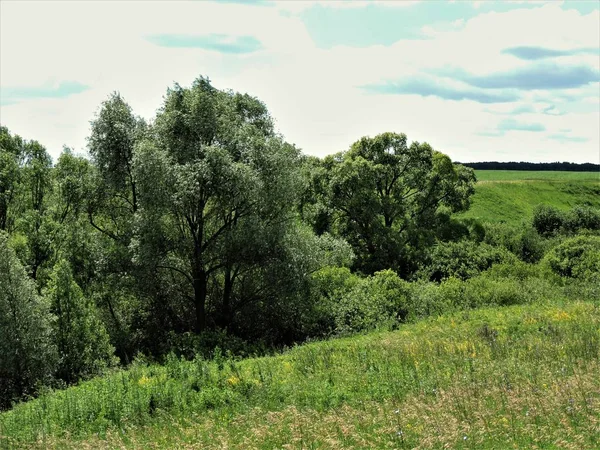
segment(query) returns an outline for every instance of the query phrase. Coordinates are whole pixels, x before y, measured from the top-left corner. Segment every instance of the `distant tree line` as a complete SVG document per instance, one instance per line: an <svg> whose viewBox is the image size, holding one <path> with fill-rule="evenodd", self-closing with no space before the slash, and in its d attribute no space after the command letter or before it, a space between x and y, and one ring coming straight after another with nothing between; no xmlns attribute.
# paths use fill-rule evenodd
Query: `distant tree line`
<svg viewBox="0 0 600 450"><path fill-rule="evenodd" d="M492 161L488 162L456 163L477 170L510 170L533 171L561 171L584 172L600 172L600 164L588 163L555 162L547 163L517 162L503 162Z"/></svg>

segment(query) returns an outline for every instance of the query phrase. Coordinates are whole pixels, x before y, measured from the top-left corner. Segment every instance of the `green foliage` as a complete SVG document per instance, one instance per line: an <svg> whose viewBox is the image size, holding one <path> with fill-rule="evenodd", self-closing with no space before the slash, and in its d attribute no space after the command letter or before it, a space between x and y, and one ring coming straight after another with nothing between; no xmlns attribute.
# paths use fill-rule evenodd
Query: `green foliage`
<svg viewBox="0 0 600 450"><path fill-rule="evenodd" d="M0 409L9 406L11 401L19 399L23 395L34 394L39 384L49 381L56 363L56 350L51 340L51 325L54 319L43 299L38 296L33 282L27 275L8 242L7 235L0 230Z"/></svg>
<svg viewBox="0 0 600 450"><path fill-rule="evenodd" d="M342 333L366 331L379 328L384 329L391 329L404 320L408 314L408 298L410 291L408 283L400 278L393 270L377 271L373 276L362 279L342 295L336 308L335 315L335 320L337 332Z"/></svg>
<svg viewBox="0 0 600 450"><path fill-rule="evenodd" d="M584 287L572 285L563 289L561 280L544 265L533 265L518 261L514 256L506 258L506 251L500 251L501 259L485 271L473 270L472 277L465 280L450 276L440 283L422 280L409 283L401 279L392 271L383 271L366 278L356 276L346 269L326 268L316 273L313 278L315 288L312 293L316 298L320 320L312 331L313 336L343 334L378 329L393 329L401 324L432 316L439 316L450 312L490 306L503 306L530 303L545 303L548 299L581 298L593 298L594 293L585 291L583 296L578 295Z"/></svg>
<svg viewBox="0 0 600 450"><path fill-rule="evenodd" d="M426 264L421 271L421 276L432 281L440 281L452 277L463 279L468 279L486 270L496 263L505 262L514 260L514 256L501 248L495 247L485 243L478 243L471 241L463 240L456 242L438 243L432 250Z"/></svg>
<svg viewBox="0 0 600 450"><path fill-rule="evenodd" d="M55 266L49 282L48 288L45 294L57 319L54 325L54 341L58 347L59 360L57 370L57 376L69 383L101 373L106 368L115 364L114 349L110 344L108 335L102 323L99 319L94 305L83 294L80 288L74 280L69 263L61 259Z"/></svg>
<svg viewBox="0 0 600 450"><path fill-rule="evenodd" d="M146 125L143 120L134 116L131 108L119 94L115 92L107 100L103 102L100 109L95 118L91 123L92 132L88 140L88 147L102 180L102 187L101 192L110 195L116 192L128 192L128 196L124 198L134 211L137 207L136 191L132 165L134 146L143 136L146 130Z"/></svg>
<svg viewBox="0 0 600 450"><path fill-rule="evenodd" d="M310 271L299 270L304 263L303 258L313 259L312 254L302 251L307 246L292 236L312 237L297 232L293 211L300 188L298 151L274 134L270 117L264 105L258 100L248 96L215 89L207 78L198 78L190 88L175 87L169 90L156 120L154 140L146 140L136 147L134 158L135 176L139 183L141 209L138 219L135 246L138 262L144 262L148 277L160 282L176 284L185 301L181 305L195 321L182 325L202 333L212 323L224 328L248 329L256 312L269 315L274 311L289 311L285 304L290 288L299 286Z"/></svg>
<svg viewBox="0 0 600 450"><path fill-rule="evenodd" d="M545 260L551 269L556 273L564 277L576 278L593 281L600 281L600 236L586 235L582 235L567 239L548 253Z"/></svg>
<svg viewBox="0 0 600 450"><path fill-rule="evenodd" d="M141 352L159 362L172 353L191 359L198 355L214 358L219 378L225 369L232 382L201 385L210 365L197 359L193 370L170 355L156 374L165 374L160 391L144 387L153 377L139 358L132 368L147 378L124 380L122 386L106 385L102 395L116 397L114 403L83 409L77 404L65 413L69 421L90 419L96 428L156 418L158 411L202 411L233 403L259 388L252 382L242 382L231 355L260 354L305 340L379 329L393 329L422 318L482 307L598 298L597 234L600 224L597 181L569 174L567 183L554 178L522 184L504 174L477 185L475 204L491 223L480 222L478 212L467 212L476 183L474 174L424 143L408 143L404 134L387 133L355 142L348 151L322 159L304 156L275 132L272 118L263 102L249 95L216 89L207 78L200 77L189 87L173 86L150 125L137 117L122 97L115 93L103 102L91 124L90 161L65 148L55 167L43 146L0 129L0 229L6 230L3 274L0 295L2 364L0 368L3 407L22 394L36 394L36 383L52 386L54 375L69 384L95 375L114 364L113 351L127 365ZM334 395L315 393L315 404L341 402L349 393L335 388L328 376ZM313 373L312 355L303 353L298 371L304 378ZM494 330L481 326L476 333L493 342ZM538 209L530 220L534 198L549 205ZM273 402L285 393L276 391L261 395ZM49 358L31 356L34 348ZM584 232L587 240L568 239ZM319 363L335 367L327 356ZM554 246L543 264L536 264Z"/></svg>
<svg viewBox="0 0 600 450"><path fill-rule="evenodd" d="M595 208L584 206L576 206L566 213L563 222L563 226L567 232L574 234L584 230L593 231L600 231L600 208Z"/></svg>
<svg viewBox="0 0 600 450"><path fill-rule="evenodd" d="M406 276L412 271L418 250L431 241L431 232L437 223L436 217L442 205L455 213L467 208L475 179L472 170L453 164L447 156L433 150L428 144L413 142L409 147L405 134L384 133L373 138L365 137L353 144L347 152L327 157L322 163L324 171L313 168L309 171L314 194L305 196L305 203L320 202L327 208L302 206L315 221L313 225L318 232L327 227L322 224L323 212L330 211L329 219L335 226L336 233L352 245L356 255L355 268L365 273L391 268Z"/></svg>
<svg viewBox="0 0 600 450"><path fill-rule="evenodd" d="M20 183L22 175L20 169L22 163L24 142L18 135L12 136L6 127L0 126L0 230L12 231L18 206L17 203Z"/></svg>
<svg viewBox="0 0 600 450"><path fill-rule="evenodd" d="M485 223L484 227L485 232L484 242L495 247L503 247L511 252L524 262L535 263L542 259L551 244L552 243L540 236L534 228L525 224L518 225L502 223Z"/></svg>
<svg viewBox="0 0 600 450"><path fill-rule="evenodd" d="M540 235L549 236L556 234L563 227L565 219L563 213L556 208L545 204L540 204L534 209L532 222L533 226Z"/></svg>

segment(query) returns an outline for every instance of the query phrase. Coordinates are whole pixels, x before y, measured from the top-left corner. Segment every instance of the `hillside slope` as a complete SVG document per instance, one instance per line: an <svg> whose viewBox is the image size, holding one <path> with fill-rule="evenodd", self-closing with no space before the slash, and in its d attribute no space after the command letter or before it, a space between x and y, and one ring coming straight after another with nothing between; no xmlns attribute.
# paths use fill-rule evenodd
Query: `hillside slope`
<svg viewBox="0 0 600 450"><path fill-rule="evenodd" d="M173 359L163 366L136 363L131 369L44 396L0 415L0 448L234 448L238 449L309 448L531 448L598 448L600 444L600 307L590 303L532 305L476 310L407 325L394 332L376 333L303 345L277 356L234 361L219 357L214 361L183 362Z"/></svg>
<svg viewBox="0 0 600 450"><path fill-rule="evenodd" d="M470 210L458 216L465 218L473 218L490 222L504 221L508 223L518 223L523 220L530 219L535 206L542 203L562 209L568 209L578 205L585 205L600 208L600 174L584 172L538 172L516 171L476 171L478 181Z"/></svg>

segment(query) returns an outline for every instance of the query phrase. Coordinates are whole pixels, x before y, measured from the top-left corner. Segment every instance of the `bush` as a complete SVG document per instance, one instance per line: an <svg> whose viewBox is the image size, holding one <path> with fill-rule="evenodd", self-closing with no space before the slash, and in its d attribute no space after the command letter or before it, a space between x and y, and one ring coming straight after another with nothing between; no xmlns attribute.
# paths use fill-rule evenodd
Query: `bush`
<svg viewBox="0 0 600 450"><path fill-rule="evenodd" d="M100 374L108 367L115 365L117 361L106 330L98 316L95 304L83 295L82 291L75 281L69 263L65 260L60 260L54 267L46 294L53 311L57 317L54 326L53 334L60 356L57 372L57 376L68 383Z"/></svg>
<svg viewBox="0 0 600 450"><path fill-rule="evenodd" d="M600 230L600 209L583 206L576 206L565 215L564 225L565 231L572 233L576 233L582 230L586 230L595 231Z"/></svg>
<svg viewBox="0 0 600 450"><path fill-rule="evenodd" d="M307 317L306 324L307 335L314 337L323 337L328 336L334 333L336 329L336 318L339 305L344 297L361 282L361 278L351 272L349 268L343 267L335 267L327 266L314 273L312 277L312 285L313 307L311 316Z"/></svg>
<svg viewBox="0 0 600 450"><path fill-rule="evenodd" d="M552 271L561 276L565 277L590 280L595 280L600 278L600 236L582 235L567 239L549 252L545 259Z"/></svg>
<svg viewBox="0 0 600 450"><path fill-rule="evenodd" d="M342 296L335 312L336 331L343 333L365 331L375 329L391 329L407 318L410 292L410 284L402 279L392 270L376 272L373 276L362 279L351 289Z"/></svg>
<svg viewBox="0 0 600 450"><path fill-rule="evenodd" d="M485 225L486 230L484 242L493 246L500 247L504 247L524 262L533 263L540 261L543 257L548 247L548 242L539 235L534 228L529 225L523 225L519 227L512 226L500 223L498 224L489 223Z"/></svg>
<svg viewBox="0 0 600 450"><path fill-rule="evenodd" d="M456 242L440 243L435 246L429 257L429 264L422 268L420 272L421 277L433 281L440 281L452 277L458 278L464 280L472 277L488 269L495 263L511 261L516 258L503 248L494 247L488 244L482 243L479 244L471 241L460 241Z"/></svg>
<svg viewBox="0 0 600 450"><path fill-rule="evenodd" d="M407 304L408 315L407 320L412 321L431 316L437 316L460 308L464 295L464 281L454 278L450 278L440 283L436 283L428 281L418 281L410 284L410 295Z"/></svg>
<svg viewBox="0 0 600 450"><path fill-rule="evenodd" d="M199 357L205 359L212 359L222 354L231 355L238 357L247 357L266 354L268 350L267 346L261 342L256 342L250 343L238 337L228 334L223 330L216 330L212 331L208 331L198 334L190 332L178 333L170 332L168 336L168 348L177 356L189 360Z"/></svg>
<svg viewBox="0 0 600 450"><path fill-rule="evenodd" d="M553 235L559 232L565 223L565 216L563 212L552 206L540 204L535 207L533 215L532 225L540 235L547 236Z"/></svg>

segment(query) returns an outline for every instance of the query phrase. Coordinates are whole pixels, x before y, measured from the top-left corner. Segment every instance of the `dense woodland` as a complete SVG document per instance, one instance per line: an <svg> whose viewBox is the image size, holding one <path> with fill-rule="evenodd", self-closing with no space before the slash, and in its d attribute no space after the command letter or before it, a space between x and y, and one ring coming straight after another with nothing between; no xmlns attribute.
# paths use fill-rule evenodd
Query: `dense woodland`
<svg viewBox="0 0 600 450"><path fill-rule="evenodd" d="M0 409L45 387L61 387L102 373L142 355L159 360L171 353L184 357L211 356L215 348L239 354L261 353L305 340L386 327L452 309L522 302L526 295L544 295L558 286L565 295L598 296L595 286L600 270L600 211L583 205L566 212L541 205L531 220L518 227L456 219L453 214L468 209L476 180L473 169L454 163L426 143L409 142L404 134L388 133L359 139L346 150L323 159L305 155L278 135L266 106L253 96L214 88L207 78L198 78L189 89L176 85L168 90L155 118L149 123L137 116L117 92L101 104L91 123L87 157L65 148L55 163L41 143L20 138L3 126L0 130Z"/></svg>
<svg viewBox="0 0 600 450"><path fill-rule="evenodd" d="M462 163L464 166L479 170L512 170L535 171L561 171L584 172L600 172L600 164L588 163L555 162L547 163L515 162L502 162L493 161L489 162L482 162Z"/></svg>

